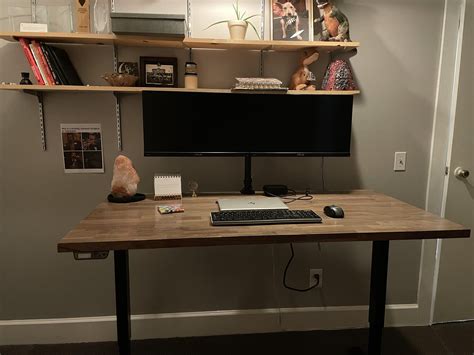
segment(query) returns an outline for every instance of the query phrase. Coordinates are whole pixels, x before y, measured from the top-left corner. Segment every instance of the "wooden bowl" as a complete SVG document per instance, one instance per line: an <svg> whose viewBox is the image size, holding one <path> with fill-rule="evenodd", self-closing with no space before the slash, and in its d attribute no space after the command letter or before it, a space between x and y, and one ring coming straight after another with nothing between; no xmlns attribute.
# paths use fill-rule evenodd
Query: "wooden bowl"
<svg viewBox="0 0 474 355"><path fill-rule="evenodd" d="M103 75L102 74L102 78L108 82L110 86L120 86L127 87L136 86L137 80L138 82L138 77L133 75L123 73L107 73Z"/></svg>

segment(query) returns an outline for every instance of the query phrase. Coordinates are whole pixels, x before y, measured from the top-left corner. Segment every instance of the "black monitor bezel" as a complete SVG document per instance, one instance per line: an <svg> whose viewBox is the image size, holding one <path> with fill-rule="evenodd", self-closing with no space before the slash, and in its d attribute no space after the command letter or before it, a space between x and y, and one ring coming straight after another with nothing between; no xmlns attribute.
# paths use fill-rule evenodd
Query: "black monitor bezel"
<svg viewBox="0 0 474 355"><path fill-rule="evenodd" d="M242 157L246 156L257 157L351 157L351 149L347 152L248 152L244 151L240 152L187 152L181 151L177 152L173 151L161 151L157 152L153 151L144 151L144 156L147 157ZM353 95L317 95L318 98L323 99L326 97L332 100L340 98L341 104L346 104L346 100L350 99L351 109L353 105ZM212 94L229 95L259 95L257 94L212 92ZM158 91L144 91L142 95L154 94L155 95L161 93ZM198 90L191 93L195 93L206 94L206 93ZM186 92L174 91L171 92L188 93ZM276 95L283 95L281 94L273 94ZM351 146L352 144L352 138L351 140Z"/></svg>
<svg viewBox="0 0 474 355"><path fill-rule="evenodd" d="M144 152L144 156L149 157L218 157L222 156L235 157L250 156L255 157L350 157L352 152L316 152L269 152L152 152L148 151Z"/></svg>

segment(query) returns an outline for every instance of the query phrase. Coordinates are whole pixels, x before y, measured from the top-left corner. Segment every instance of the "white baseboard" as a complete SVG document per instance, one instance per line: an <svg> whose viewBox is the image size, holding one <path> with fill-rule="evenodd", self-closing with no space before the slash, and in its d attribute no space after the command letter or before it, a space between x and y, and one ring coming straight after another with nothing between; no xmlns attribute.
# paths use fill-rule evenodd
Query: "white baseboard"
<svg viewBox="0 0 474 355"><path fill-rule="evenodd" d="M368 327L368 306L348 306L346 307L319 307L243 310L233 310L137 315L132 315L132 339L144 339L239 334L262 333L285 331L296 331L338 329L363 328ZM115 316L20 320L10 320L0 321L0 345L37 344L51 344L112 341L116 340L116 329ZM418 304L387 305L386 318L386 326L428 325L428 320L418 318Z"/></svg>

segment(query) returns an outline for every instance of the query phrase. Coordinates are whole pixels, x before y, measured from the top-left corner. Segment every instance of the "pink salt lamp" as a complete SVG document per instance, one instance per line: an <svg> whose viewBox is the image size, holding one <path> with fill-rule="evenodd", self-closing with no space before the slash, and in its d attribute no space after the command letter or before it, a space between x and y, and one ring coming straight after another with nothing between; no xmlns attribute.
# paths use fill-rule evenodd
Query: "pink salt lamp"
<svg viewBox="0 0 474 355"><path fill-rule="evenodd" d="M140 179L135 169L134 169L132 161L127 157L119 154L115 160L114 166L113 177L111 185L111 193L113 197L118 198L130 197L134 196L137 192L137 187Z"/></svg>

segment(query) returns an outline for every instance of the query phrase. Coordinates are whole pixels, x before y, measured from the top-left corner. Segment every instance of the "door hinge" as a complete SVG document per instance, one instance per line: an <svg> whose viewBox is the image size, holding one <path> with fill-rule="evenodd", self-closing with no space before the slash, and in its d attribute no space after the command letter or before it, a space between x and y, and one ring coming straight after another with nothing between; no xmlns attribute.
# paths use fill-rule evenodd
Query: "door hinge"
<svg viewBox="0 0 474 355"><path fill-rule="evenodd" d="M445 168L445 175L448 175L449 173L449 168L447 165Z"/></svg>

